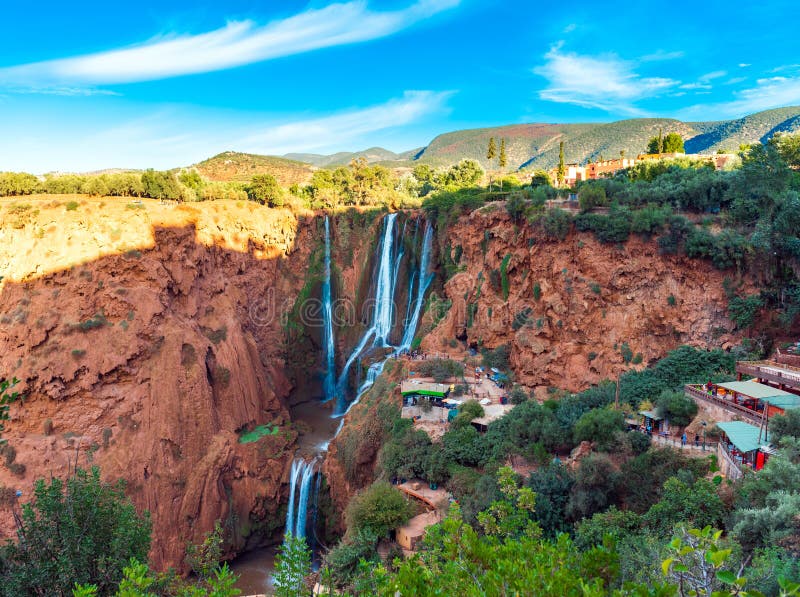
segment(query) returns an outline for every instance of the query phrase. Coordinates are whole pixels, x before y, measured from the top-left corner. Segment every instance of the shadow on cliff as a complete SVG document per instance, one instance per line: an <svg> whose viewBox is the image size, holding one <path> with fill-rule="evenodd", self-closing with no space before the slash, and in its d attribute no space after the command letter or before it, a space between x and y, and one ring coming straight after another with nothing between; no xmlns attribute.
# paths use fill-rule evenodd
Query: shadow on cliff
<svg viewBox="0 0 800 597"><path fill-rule="evenodd" d="M196 225L153 226L153 244L109 255L20 281L4 281L0 295L0 373L20 378L26 401L13 405L5 437L16 451L16 468L0 467L0 485L16 488L30 496L34 479L63 474L78 450L81 464L98 463L106 479L126 479L129 494L139 508L151 511L153 523L153 565L183 569L185 544L199 542L220 518L236 551L274 540L283 526L282 488L297 436L284 403L292 384L286 373L284 337L292 338L291 320L284 318L305 282L307 264L319 238L316 218L303 218L271 235L247 236L241 250L199 240ZM9 509L0 510L0 534L11 535L13 524ZM313 335L293 347L318 356ZM254 441L244 443L243 432L255 430Z"/></svg>

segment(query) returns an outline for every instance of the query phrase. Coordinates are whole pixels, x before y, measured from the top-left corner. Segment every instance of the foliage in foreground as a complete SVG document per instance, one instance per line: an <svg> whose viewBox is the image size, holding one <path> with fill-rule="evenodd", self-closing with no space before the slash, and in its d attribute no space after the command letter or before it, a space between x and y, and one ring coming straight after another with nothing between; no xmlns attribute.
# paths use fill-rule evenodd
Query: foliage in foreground
<svg viewBox="0 0 800 597"><path fill-rule="evenodd" d="M120 581L123 569L132 558L145 562L150 546L150 515L139 516L133 505L125 495L123 483L112 485L100 480L99 468L95 467L88 471L79 469L65 482L55 477L48 483L41 479L36 482L33 502L23 505L17 542L8 542L0 548L0 595L42 594L66 595L76 583L94 584L102 594L110 593Z"/></svg>

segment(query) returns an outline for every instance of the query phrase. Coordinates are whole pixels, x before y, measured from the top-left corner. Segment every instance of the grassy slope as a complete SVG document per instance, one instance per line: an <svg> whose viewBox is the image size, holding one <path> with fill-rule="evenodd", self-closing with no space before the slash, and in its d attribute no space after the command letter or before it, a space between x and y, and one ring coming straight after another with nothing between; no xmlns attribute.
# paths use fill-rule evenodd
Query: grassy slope
<svg viewBox="0 0 800 597"><path fill-rule="evenodd" d="M282 186L289 186L296 183L301 184L308 182L315 167L308 164L279 157L266 156L228 151L217 155L199 163L194 166L202 176L215 181L232 181L247 182L256 174L272 174Z"/></svg>
<svg viewBox="0 0 800 597"><path fill-rule="evenodd" d="M763 141L775 132L800 130L800 106L765 111L735 120L712 122L686 123L671 119L632 119L609 123L559 125L555 124L528 124L459 131L438 135L420 155L420 161L436 165L452 164L463 158L477 159L485 167L489 166L485 155L490 136L507 139L509 169L522 167L549 168L558 164L559 141L564 141L566 162L583 162L601 157L616 158L623 149L629 157L645 151L648 139L657 134L660 128L667 132L678 132L687 140L686 147L688 152L715 152L719 149L736 150L740 144Z"/></svg>

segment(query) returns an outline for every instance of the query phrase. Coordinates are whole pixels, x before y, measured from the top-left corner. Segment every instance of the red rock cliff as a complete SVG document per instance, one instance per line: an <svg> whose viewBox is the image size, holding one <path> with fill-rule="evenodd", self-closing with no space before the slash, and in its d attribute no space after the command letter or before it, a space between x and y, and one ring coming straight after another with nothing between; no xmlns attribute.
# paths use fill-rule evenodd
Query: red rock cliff
<svg viewBox="0 0 800 597"><path fill-rule="evenodd" d="M84 201L74 212L49 199L28 201L30 209L2 211L0 270L5 275L0 292L0 373L19 378L26 400L13 406L5 437L17 453L10 467L0 465L0 485L23 490L23 502L31 493L33 479L66 473L68 461L99 464L105 479L126 479L129 493L137 506L153 513L153 565L182 567L185 544L198 541L221 518L234 537L236 549L280 527L278 508L295 437L283 400L290 388L282 358L283 334L279 317L291 304L302 282L311 243L303 239L310 229L289 212L223 202L173 208L149 201L127 206L120 200ZM263 424L278 425L281 431L250 444L240 444L238 431ZM0 533L9 537L13 531L10 508L0 506Z"/></svg>

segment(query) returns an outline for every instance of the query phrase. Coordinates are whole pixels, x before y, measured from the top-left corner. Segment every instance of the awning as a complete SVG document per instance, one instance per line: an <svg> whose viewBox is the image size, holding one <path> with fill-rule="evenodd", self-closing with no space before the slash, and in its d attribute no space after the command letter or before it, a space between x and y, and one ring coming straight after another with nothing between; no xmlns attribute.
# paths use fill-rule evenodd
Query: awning
<svg viewBox="0 0 800 597"><path fill-rule="evenodd" d="M732 444L741 452L746 453L760 448L769 445L768 434L764 433L756 426L740 421L719 422L717 425L727 436ZM762 439L759 441L759 434Z"/></svg>
<svg viewBox="0 0 800 597"><path fill-rule="evenodd" d="M652 410L642 410L644 411L639 411L639 415L640 414L656 421L660 421L664 419L664 417L658 414L656 411Z"/></svg>
<svg viewBox="0 0 800 597"><path fill-rule="evenodd" d="M773 398L786 397L797 399L800 397L785 391L750 380L749 381L729 382L721 383L717 384L718 386L743 395L752 398L766 401Z"/></svg>

